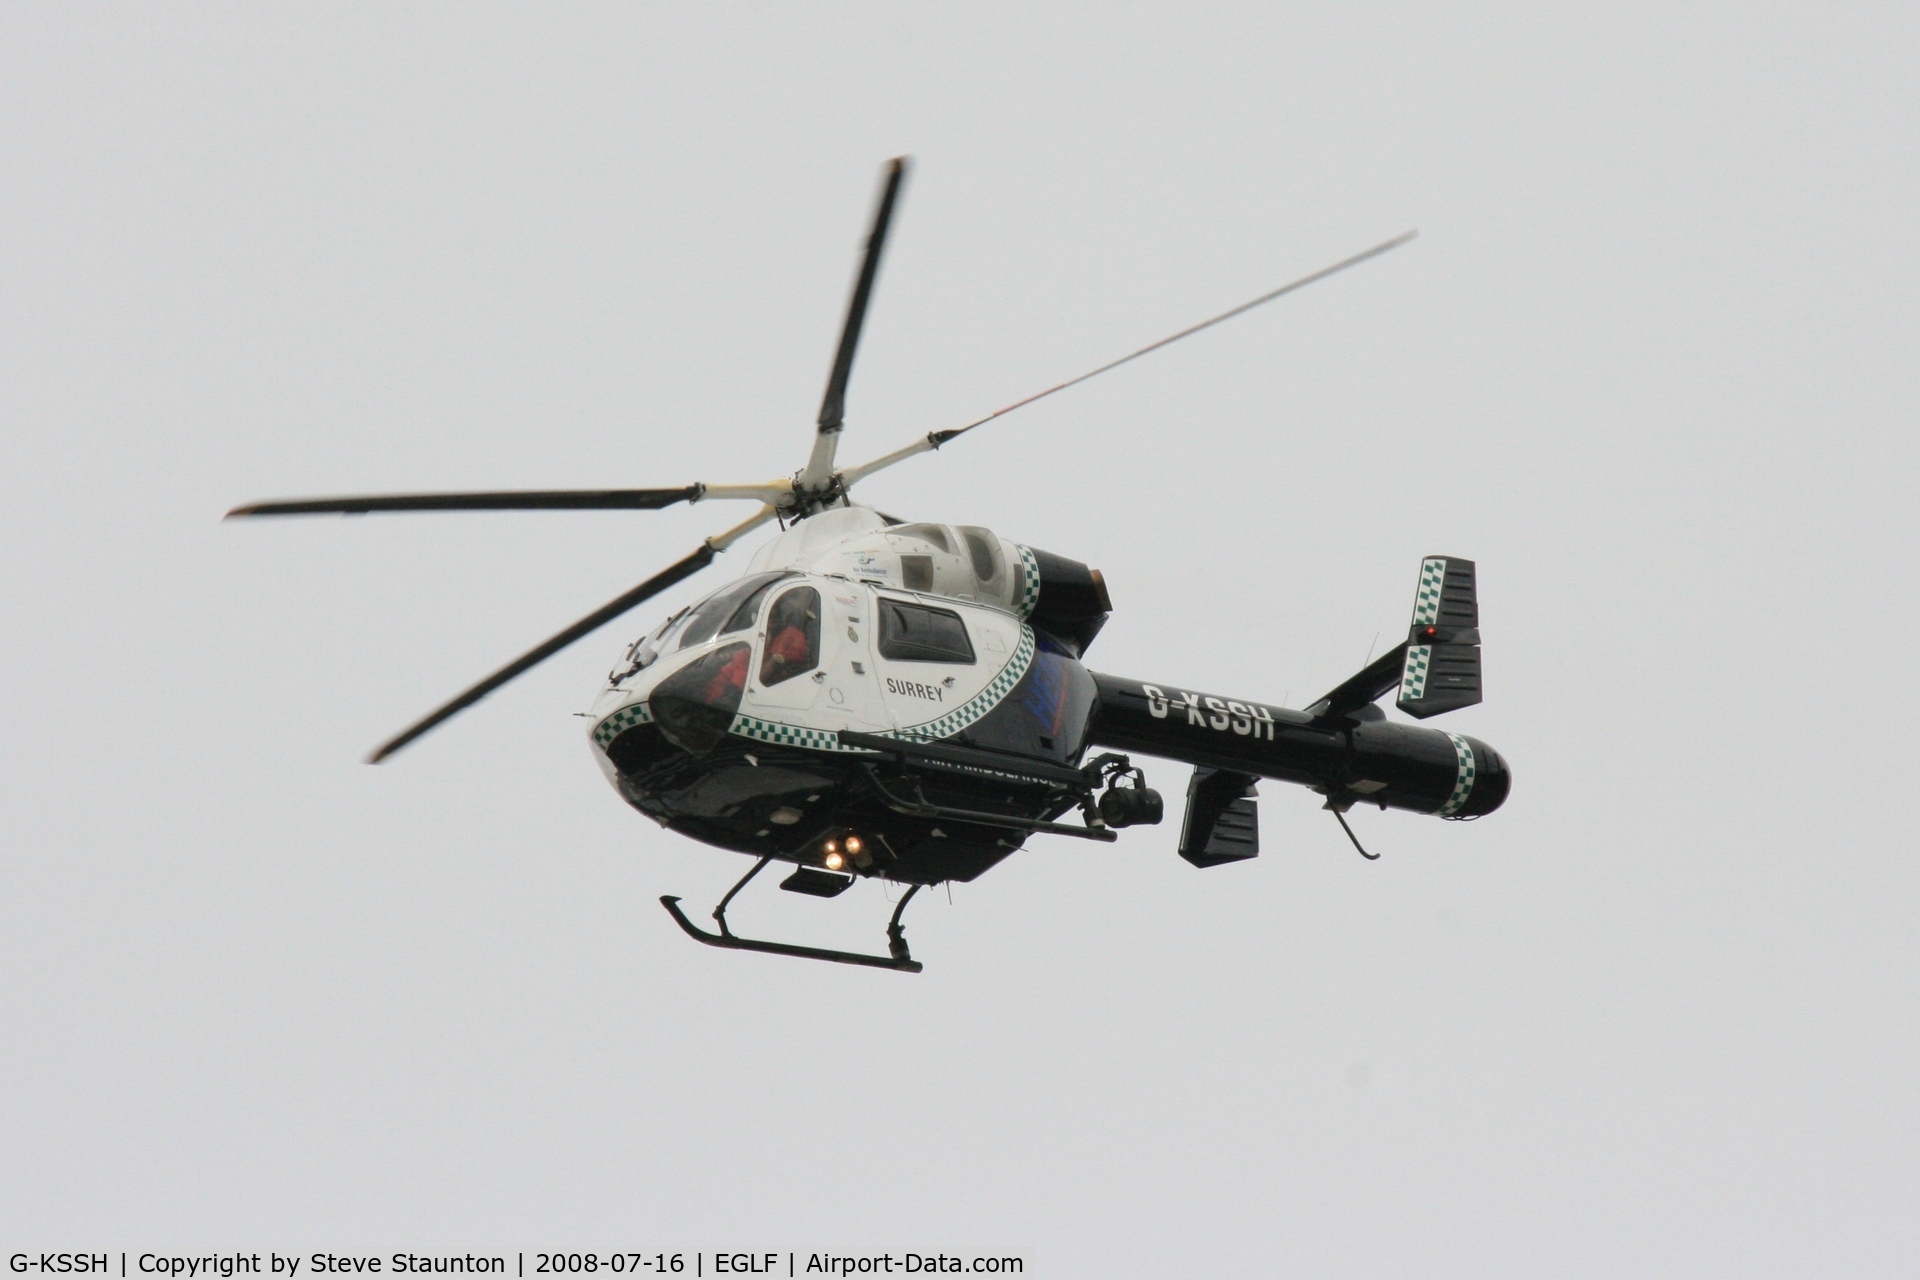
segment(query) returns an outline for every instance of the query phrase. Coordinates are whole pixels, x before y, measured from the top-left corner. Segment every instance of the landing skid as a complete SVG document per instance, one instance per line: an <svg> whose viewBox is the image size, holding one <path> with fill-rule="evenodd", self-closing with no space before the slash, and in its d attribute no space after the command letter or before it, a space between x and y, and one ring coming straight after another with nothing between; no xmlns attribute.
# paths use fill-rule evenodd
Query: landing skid
<svg viewBox="0 0 1920 1280"><path fill-rule="evenodd" d="M679 897L662 895L661 903L684 931L697 941L715 947L759 952L916 973L923 972L923 965L911 958L901 921L904 910L921 886L912 885L896 907L888 926L889 956L856 953L739 937L731 931L724 914L732 899L773 859L764 856L723 898L712 914L719 927L719 933L707 932L694 925L681 910Z"/></svg>

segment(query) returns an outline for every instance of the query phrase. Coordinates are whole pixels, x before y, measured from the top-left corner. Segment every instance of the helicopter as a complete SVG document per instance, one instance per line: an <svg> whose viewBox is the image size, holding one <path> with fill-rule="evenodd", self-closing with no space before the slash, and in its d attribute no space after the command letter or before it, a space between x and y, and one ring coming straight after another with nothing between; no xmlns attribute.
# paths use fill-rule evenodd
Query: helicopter
<svg viewBox="0 0 1920 1280"><path fill-rule="evenodd" d="M535 665L693 575L758 528L779 525L734 582L667 617L628 648L590 708L588 741L597 764L624 801L668 830L756 860L711 912L717 932L696 926L673 895L660 900L682 931L710 946L919 973L901 919L922 887L975 879L1043 833L1111 843L1125 827L1162 822L1166 804L1131 757L1139 754L1191 765L1178 854L1198 869L1230 865L1259 855L1256 782L1272 778L1319 793L1358 851L1371 859L1344 816L1357 803L1469 821L1500 808L1512 784L1506 761L1480 739L1388 720L1377 704L1386 695L1417 721L1480 702L1482 679L1475 562L1446 554L1422 558L1407 638L1302 710L1093 672L1083 659L1113 610L1101 571L979 527L904 520L852 500L854 485L1021 408L1396 248L1415 236L1407 232L960 427L932 432L872 461L843 469L836 462L855 354L907 166L904 156L887 163L806 463L791 476L757 484L693 484L675 488L476 492L267 501L233 508L228 518L411 511L661 509L681 502L754 501L756 513L472 686L374 750L376 764ZM733 899L773 862L791 865L781 889L831 899L865 877L907 886L887 925L884 956L738 936L726 920Z"/></svg>

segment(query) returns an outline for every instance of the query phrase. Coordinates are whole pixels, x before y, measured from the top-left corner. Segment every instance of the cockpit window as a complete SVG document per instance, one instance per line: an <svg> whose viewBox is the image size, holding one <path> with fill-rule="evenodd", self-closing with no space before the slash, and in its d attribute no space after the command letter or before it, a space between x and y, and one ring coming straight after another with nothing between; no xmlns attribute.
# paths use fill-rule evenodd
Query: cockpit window
<svg viewBox="0 0 1920 1280"><path fill-rule="evenodd" d="M742 699L750 667L751 645L745 641L737 641L704 653L664 679L647 700L655 721L668 739L691 753L704 754L724 741Z"/></svg>
<svg viewBox="0 0 1920 1280"><path fill-rule="evenodd" d="M957 663L974 663L975 655L963 621L956 612L882 598L879 602L880 627L879 648L882 656L892 660Z"/></svg>
<svg viewBox="0 0 1920 1280"><path fill-rule="evenodd" d="M778 571L744 578L712 596L696 607L681 633L677 648L681 650L699 645L722 633L723 621L726 634L750 626L763 593L775 583L793 575L791 571Z"/></svg>
<svg viewBox="0 0 1920 1280"><path fill-rule="evenodd" d="M819 652L821 602L817 591L810 587L800 587L788 591L777 599L769 612L764 653L760 671L760 684L771 687L817 667Z"/></svg>

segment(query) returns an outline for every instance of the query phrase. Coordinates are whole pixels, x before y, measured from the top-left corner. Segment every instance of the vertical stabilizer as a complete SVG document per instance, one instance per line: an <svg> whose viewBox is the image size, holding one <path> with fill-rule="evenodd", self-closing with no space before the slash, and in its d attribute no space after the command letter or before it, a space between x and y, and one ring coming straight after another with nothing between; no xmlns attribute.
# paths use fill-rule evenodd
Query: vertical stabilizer
<svg viewBox="0 0 1920 1280"><path fill-rule="evenodd" d="M1481 702L1482 678L1474 561L1431 555L1423 560L1396 704L1404 713L1422 719Z"/></svg>

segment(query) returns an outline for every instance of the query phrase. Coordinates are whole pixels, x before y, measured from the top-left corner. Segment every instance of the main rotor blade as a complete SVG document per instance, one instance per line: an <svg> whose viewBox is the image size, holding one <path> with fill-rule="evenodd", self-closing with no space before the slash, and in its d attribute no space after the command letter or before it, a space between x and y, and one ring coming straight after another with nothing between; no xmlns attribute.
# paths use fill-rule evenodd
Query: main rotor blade
<svg viewBox="0 0 1920 1280"><path fill-rule="evenodd" d="M801 477L801 488L820 488L831 478L834 437L841 430L844 421L845 395L867 308L878 270L898 194L906 169L906 157L896 157L887 164L883 189L876 206L862 262L851 297L838 348L817 421L817 436L813 455Z"/></svg>
<svg viewBox="0 0 1920 1280"><path fill-rule="evenodd" d="M430 730L555 653L710 564L716 555L745 533L774 517L774 509L770 506L736 527L707 541L689 555L570 626L476 684L377 748L368 758L368 763L379 763Z"/></svg>
<svg viewBox="0 0 1920 1280"><path fill-rule="evenodd" d="M918 454L935 449L973 429L1054 394L1077 385L1134 360L1403 245L1417 236L1417 230L1410 231L1282 286L1234 308L1175 333L1081 375L1028 396L961 427L934 432L911 445L842 473L847 487L868 476Z"/></svg>
<svg viewBox="0 0 1920 1280"><path fill-rule="evenodd" d="M227 513L227 518L279 515L324 514L360 514L379 511L584 509L659 509L684 501L698 501L704 494L705 486L695 485L682 488L485 492L353 497L263 502L236 507Z"/></svg>

